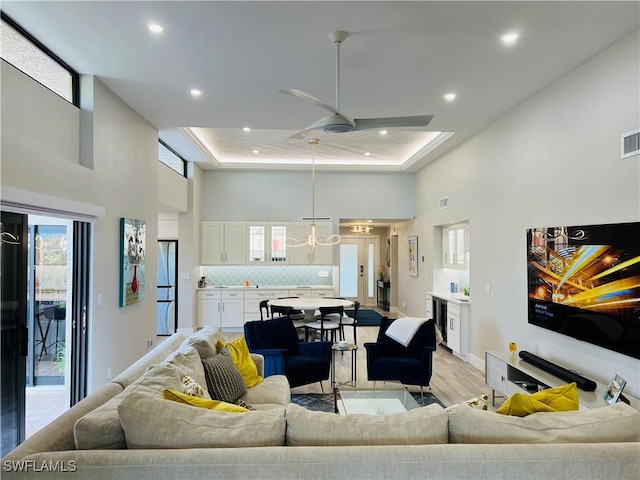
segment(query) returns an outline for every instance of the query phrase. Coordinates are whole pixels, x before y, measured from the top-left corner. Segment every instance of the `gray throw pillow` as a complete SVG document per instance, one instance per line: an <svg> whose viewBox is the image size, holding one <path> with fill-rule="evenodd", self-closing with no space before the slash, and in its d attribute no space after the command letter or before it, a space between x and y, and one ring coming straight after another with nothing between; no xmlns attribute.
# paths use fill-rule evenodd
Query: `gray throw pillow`
<svg viewBox="0 0 640 480"><path fill-rule="evenodd" d="M246 393L247 389L241 374L233 362L226 346L215 356L204 359L202 362L205 374L208 391L212 399L224 401L230 403L235 403L240 397Z"/></svg>

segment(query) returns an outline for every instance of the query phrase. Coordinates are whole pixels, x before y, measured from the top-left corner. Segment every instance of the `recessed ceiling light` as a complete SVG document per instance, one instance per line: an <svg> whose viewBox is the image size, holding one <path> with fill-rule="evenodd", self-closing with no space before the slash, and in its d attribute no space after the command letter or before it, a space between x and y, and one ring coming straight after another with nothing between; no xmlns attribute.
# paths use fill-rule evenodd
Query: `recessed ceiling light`
<svg viewBox="0 0 640 480"><path fill-rule="evenodd" d="M162 33L164 29L161 25L153 23L152 23L148 25L148 28L151 33L157 34Z"/></svg>
<svg viewBox="0 0 640 480"><path fill-rule="evenodd" d="M387 130L381 130L379 131L380 135L386 135L388 133Z"/></svg>
<svg viewBox="0 0 640 480"><path fill-rule="evenodd" d="M519 37L518 33L514 32L509 32L509 33L502 35L501 38L503 44L507 45L511 45L515 44Z"/></svg>
<svg viewBox="0 0 640 480"><path fill-rule="evenodd" d="M455 100L456 96L456 93L451 92L444 95L443 94L443 98L447 101L451 102Z"/></svg>
<svg viewBox="0 0 640 480"><path fill-rule="evenodd" d="M258 154L259 152L259 150L255 149L251 151L255 154Z"/></svg>
<svg viewBox="0 0 640 480"><path fill-rule="evenodd" d="M251 128L249 127L245 127L244 126L243 131L247 133L251 131Z"/></svg>
<svg viewBox="0 0 640 480"><path fill-rule="evenodd" d="M365 152L364 154L365 156L369 156L372 154L369 152Z"/></svg>
<svg viewBox="0 0 640 480"><path fill-rule="evenodd" d="M202 93L200 90L196 89L192 89L191 88L190 93L193 97L197 97L203 94Z"/></svg>

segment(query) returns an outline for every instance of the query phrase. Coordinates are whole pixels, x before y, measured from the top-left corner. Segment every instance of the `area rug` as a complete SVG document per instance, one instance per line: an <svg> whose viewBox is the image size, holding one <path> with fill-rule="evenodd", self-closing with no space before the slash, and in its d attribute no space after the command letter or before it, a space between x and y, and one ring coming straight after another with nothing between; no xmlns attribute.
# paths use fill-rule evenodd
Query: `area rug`
<svg viewBox="0 0 640 480"><path fill-rule="evenodd" d="M376 311L368 309L361 309L358 313L358 326L380 326L381 315L376 312ZM352 309L345 309L345 314L353 318L354 310Z"/></svg>
<svg viewBox="0 0 640 480"><path fill-rule="evenodd" d="M334 412L334 399L333 394L291 394L291 402L306 408L310 410L328 412ZM424 392L424 406L436 403L445 408L445 405L440 401L431 392ZM421 404L421 397L419 392L412 392L411 394L419 405Z"/></svg>

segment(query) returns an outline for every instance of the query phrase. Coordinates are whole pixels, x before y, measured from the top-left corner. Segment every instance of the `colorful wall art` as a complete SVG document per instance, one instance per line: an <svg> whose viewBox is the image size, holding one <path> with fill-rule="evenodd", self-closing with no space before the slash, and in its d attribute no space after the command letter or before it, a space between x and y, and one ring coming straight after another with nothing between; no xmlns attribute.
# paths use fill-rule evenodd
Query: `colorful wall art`
<svg viewBox="0 0 640 480"><path fill-rule="evenodd" d="M146 233L146 226L145 221L125 218L121 218L121 259L120 282L120 307L124 307L144 300L145 290L145 259L146 245L145 241Z"/></svg>
<svg viewBox="0 0 640 480"><path fill-rule="evenodd" d="M417 260L418 256L418 236L408 236L408 246L409 258L408 256L409 264L409 275L414 276L418 276L418 264Z"/></svg>

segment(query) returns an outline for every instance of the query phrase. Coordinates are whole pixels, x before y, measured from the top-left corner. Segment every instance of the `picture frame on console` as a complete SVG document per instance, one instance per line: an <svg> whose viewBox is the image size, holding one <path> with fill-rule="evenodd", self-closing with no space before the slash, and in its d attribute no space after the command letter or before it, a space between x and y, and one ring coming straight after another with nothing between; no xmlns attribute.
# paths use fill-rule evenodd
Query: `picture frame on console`
<svg viewBox="0 0 640 480"><path fill-rule="evenodd" d="M603 397L609 404L615 404L621 396L622 391L627 383L625 379L616 374L611 378Z"/></svg>

